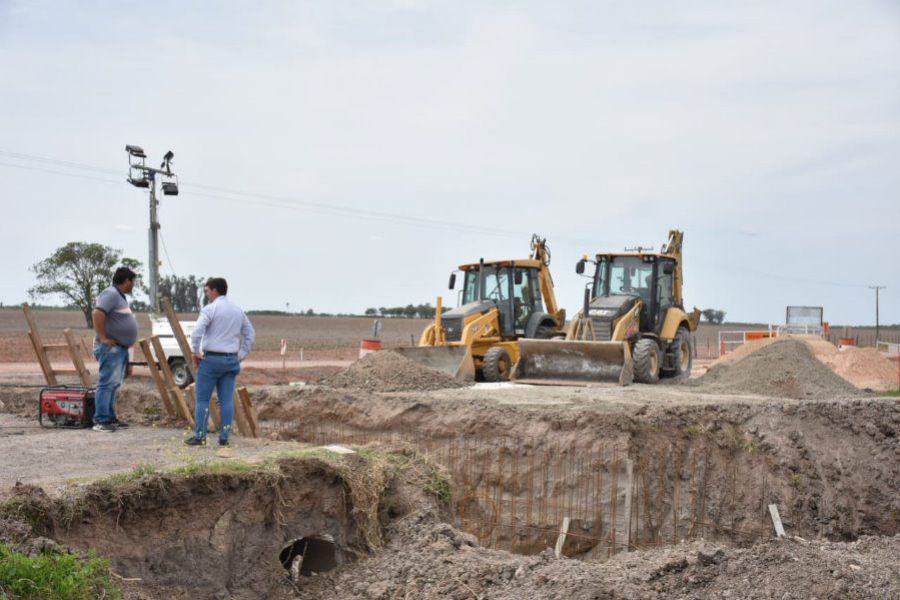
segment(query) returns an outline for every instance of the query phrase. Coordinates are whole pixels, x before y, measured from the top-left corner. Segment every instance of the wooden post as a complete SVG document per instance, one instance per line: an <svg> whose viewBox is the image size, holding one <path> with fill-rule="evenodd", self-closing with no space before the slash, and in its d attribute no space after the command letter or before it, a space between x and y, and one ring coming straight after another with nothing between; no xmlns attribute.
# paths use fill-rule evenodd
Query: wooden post
<svg viewBox="0 0 900 600"><path fill-rule="evenodd" d="M222 421L221 420L220 401L217 395L214 403L211 396L209 403L209 415L211 418L216 431L221 432ZM191 385L191 395L194 396L195 391L195 387Z"/></svg>
<svg viewBox="0 0 900 600"><path fill-rule="evenodd" d="M78 351L78 347L70 328L65 328L64 333L70 356L80 381L83 387L88 388L91 386L91 377Z"/></svg>
<svg viewBox="0 0 900 600"><path fill-rule="evenodd" d="M770 514L775 530L777 537L785 537L785 533L778 509L776 504L769 504L768 507Z"/></svg>
<svg viewBox="0 0 900 600"><path fill-rule="evenodd" d="M631 529L633 478L633 460L627 457L625 460L627 482L625 492L625 521L626 525L625 538L625 544L626 552L631 549Z"/></svg>
<svg viewBox="0 0 900 600"><path fill-rule="evenodd" d="M235 390L233 399L234 405L234 420L237 425L238 432L243 437L252 437L251 429L245 415L245 413L240 395L237 388Z"/></svg>
<svg viewBox="0 0 900 600"><path fill-rule="evenodd" d="M192 426L194 425L194 418L193 413L188 407L185 401L184 392L175 384L174 377L168 364L165 353L162 347L158 336L152 336L150 339L157 361L160 371L166 383L174 405L183 418Z"/></svg>
<svg viewBox="0 0 900 600"><path fill-rule="evenodd" d="M167 414L171 417L176 417L176 412L170 396L169 390L161 374L157 363L154 359L150 349L150 345L147 339L142 339L138 342L147 362L150 372L158 391L163 405Z"/></svg>
<svg viewBox="0 0 900 600"><path fill-rule="evenodd" d="M555 556L557 559L561 558L563 549L566 539L569 528L570 522L570 518L567 516L563 517L562 524L557 540L555 548Z"/></svg>
<svg viewBox="0 0 900 600"><path fill-rule="evenodd" d="M251 401L246 388L240 387L238 392L242 402L242 406L249 425L252 437L258 437L258 432L256 419L253 413Z"/></svg>
<svg viewBox="0 0 900 600"><path fill-rule="evenodd" d="M22 307L29 329L28 335L33 347L36 357L44 375L48 385L57 385L58 381L45 351L44 345L30 311L28 304L24 303Z"/></svg>
<svg viewBox="0 0 900 600"><path fill-rule="evenodd" d="M192 377L196 382L196 376L190 344L185 335L169 298L165 297L161 299L161 303L168 320L174 336L182 352L186 362L186 366Z"/></svg>

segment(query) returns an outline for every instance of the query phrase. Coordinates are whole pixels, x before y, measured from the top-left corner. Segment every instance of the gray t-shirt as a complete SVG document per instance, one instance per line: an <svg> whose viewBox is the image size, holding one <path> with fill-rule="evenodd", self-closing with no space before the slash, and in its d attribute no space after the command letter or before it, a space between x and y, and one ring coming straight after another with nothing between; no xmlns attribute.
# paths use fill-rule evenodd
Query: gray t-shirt
<svg viewBox="0 0 900 600"><path fill-rule="evenodd" d="M110 286L99 295L95 307L106 314L105 332L107 336L123 346L130 347L137 341L138 333L138 327L136 319L130 308L126 297L114 286ZM95 337L95 341L99 342L99 338Z"/></svg>

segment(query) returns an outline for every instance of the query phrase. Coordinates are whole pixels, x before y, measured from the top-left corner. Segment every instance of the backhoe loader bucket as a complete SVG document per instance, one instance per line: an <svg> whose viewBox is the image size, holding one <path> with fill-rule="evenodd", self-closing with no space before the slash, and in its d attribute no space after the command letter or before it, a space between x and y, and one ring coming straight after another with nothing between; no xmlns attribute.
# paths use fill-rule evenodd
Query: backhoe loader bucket
<svg viewBox="0 0 900 600"><path fill-rule="evenodd" d="M606 342L524 339L519 340L520 358L513 375L513 379L521 383L550 384L564 385L608 381L617 382L621 385L627 385L633 382L633 363L629 344L622 342Z"/></svg>
<svg viewBox="0 0 900 600"><path fill-rule="evenodd" d="M475 371L474 362L469 348L465 346L419 346L417 347L399 347L392 350L416 362L432 369L446 373L460 380L469 382L475 380Z"/></svg>

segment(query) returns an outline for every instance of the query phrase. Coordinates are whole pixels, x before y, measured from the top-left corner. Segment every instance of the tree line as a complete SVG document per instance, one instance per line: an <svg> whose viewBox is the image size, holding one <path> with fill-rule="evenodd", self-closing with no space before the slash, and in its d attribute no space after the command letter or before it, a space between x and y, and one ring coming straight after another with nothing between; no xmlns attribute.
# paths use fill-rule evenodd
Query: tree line
<svg viewBox="0 0 900 600"><path fill-rule="evenodd" d="M372 307L365 309L364 316L391 318L419 318L432 319L436 314L436 308L429 303L426 303L417 305L409 304L405 306L389 307ZM447 307L442 307L442 313L451 310Z"/></svg>

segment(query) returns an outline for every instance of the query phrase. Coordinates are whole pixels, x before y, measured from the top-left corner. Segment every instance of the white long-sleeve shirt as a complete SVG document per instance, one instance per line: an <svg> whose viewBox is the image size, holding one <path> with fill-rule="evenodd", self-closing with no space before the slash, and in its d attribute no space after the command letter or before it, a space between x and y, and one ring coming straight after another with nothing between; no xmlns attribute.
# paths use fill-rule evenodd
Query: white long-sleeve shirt
<svg viewBox="0 0 900 600"><path fill-rule="evenodd" d="M245 358L251 350L255 337L255 332L249 320L240 307L230 301L227 296L222 295L218 297L211 303L202 308L199 318L191 336L191 344L192 352L196 355L201 355L201 349L205 352L236 353L240 359Z"/></svg>

